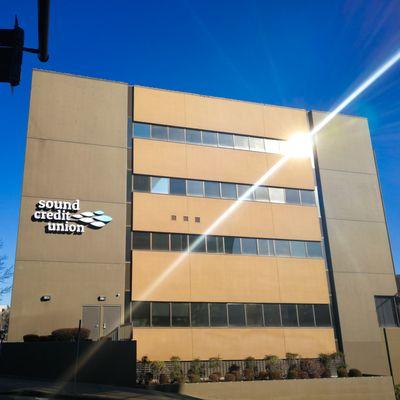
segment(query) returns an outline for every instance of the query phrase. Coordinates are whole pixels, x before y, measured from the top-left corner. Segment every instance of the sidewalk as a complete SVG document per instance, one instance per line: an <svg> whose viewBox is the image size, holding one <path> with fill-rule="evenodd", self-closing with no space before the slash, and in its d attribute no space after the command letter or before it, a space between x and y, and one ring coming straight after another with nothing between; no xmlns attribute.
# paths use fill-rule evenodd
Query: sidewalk
<svg viewBox="0 0 400 400"><path fill-rule="evenodd" d="M0 399L10 395L23 396L27 398L44 397L66 399L103 399L128 400L132 399L137 400L169 400L173 399L186 400L194 400L197 398L173 393L167 393L151 390L135 388L119 387L113 387L113 386L84 383L77 383L76 390L73 383L41 381L35 380L28 380L23 378L7 377L0 377Z"/></svg>

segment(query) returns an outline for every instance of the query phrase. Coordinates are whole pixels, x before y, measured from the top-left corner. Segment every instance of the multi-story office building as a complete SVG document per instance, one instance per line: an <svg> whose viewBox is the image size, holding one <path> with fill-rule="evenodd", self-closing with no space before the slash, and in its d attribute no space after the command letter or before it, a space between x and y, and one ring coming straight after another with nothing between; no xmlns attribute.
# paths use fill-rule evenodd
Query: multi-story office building
<svg viewBox="0 0 400 400"><path fill-rule="evenodd" d="M381 326L398 326L394 300L396 286L382 202L366 119L339 115L315 136L312 157L287 156L287 161L252 192L248 189L286 155L289 138L296 132L306 133L324 117L324 113L135 86L34 70L9 339L20 340L27 333L47 334L57 328L76 326L81 318L95 340L120 325L131 325L139 356L166 360L175 355L185 360L220 356L225 359L261 358L270 353L283 357L289 352L311 357L344 349L348 365L370 373L389 373L387 350L390 335Z"/></svg>

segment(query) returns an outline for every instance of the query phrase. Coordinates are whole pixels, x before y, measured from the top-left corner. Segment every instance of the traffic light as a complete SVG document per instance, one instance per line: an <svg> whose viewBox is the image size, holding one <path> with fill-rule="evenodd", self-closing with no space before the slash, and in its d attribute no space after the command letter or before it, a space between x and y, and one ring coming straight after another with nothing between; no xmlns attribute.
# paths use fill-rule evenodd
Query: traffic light
<svg viewBox="0 0 400 400"><path fill-rule="evenodd" d="M17 86L20 81L20 76L24 43L24 30L18 26L18 21L16 17L14 29L0 29L0 82L5 82L10 83L11 86Z"/></svg>

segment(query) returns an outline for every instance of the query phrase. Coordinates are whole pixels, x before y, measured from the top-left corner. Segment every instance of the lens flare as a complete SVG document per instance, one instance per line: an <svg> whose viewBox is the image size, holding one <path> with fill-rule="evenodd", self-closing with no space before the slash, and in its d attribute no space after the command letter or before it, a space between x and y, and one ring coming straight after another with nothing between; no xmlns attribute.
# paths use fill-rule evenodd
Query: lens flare
<svg viewBox="0 0 400 400"><path fill-rule="evenodd" d="M312 138L309 132L307 133L296 133L289 138L281 148L282 154L286 155L292 158L310 158L313 153L313 147Z"/></svg>

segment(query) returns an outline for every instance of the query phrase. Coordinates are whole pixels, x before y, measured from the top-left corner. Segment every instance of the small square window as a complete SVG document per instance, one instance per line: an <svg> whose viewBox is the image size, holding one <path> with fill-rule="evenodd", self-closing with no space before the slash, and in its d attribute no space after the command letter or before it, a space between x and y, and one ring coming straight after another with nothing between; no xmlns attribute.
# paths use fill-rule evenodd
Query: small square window
<svg viewBox="0 0 400 400"><path fill-rule="evenodd" d="M200 197L204 196L204 185L203 181L193 180L187 180L187 195L194 196L200 196Z"/></svg>
<svg viewBox="0 0 400 400"><path fill-rule="evenodd" d="M249 144L248 137L246 136L234 135L234 139L235 149L249 150Z"/></svg>
<svg viewBox="0 0 400 400"><path fill-rule="evenodd" d="M138 138L150 138L150 126L149 124L139 123L134 123L134 136Z"/></svg>
<svg viewBox="0 0 400 400"><path fill-rule="evenodd" d="M299 190L295 189L285 189L285 199L286 203L293 204L301 204L300 199L300 195Z"/></svg>
<svg viewBox="0 0 400 400"><path fill-rule="evenodd" d="M315 195L314 191L308 190L300 190L302 204L307 205L315 205Z"/></svg>
<svg viewBox="0 0 400 400"><path fill-rule="evenodd" d="M205 145L214 146L218 146L218 136L217 132L204 131L202 132L203 144Z"/></svg>
<svg viewBox="0 0 400 400"><path fill-rule="evenodd" d="M186 129L186 141L187 143L200 144L202 143L202 139L201 132L200 130L188 129Z"/></svg>
<svg viewBox="0 0 400 400"><path fill-rule="evenodd" d="M253 187L250 185L246 185L238 184L237 187L238 198L240 198L243 196L242 200L253 200L254 198L254 191L250 191L250 189ZM248 192L247 195L246 194L245 196L246 192Z"/></svg>
<svg viewBox="0 0 400 400"><path fill-rule="evenodd" d="M285 203L285 194L284 189L280 188L271 188L270 186L269 191L269 197L271 202L278 203Z"/></svg>
<svg viewBox="0 0 400 400"><path fill-rule="evenodd" d="M136 175L135 173L134 178L134 182L133 186L135 191L146 192L150 192L150 177L145 175Z"/></svg>
<svg viewBox="0 0 400 400"><path fill-rule="evenodd" d="M285 240L274 240L275 248L275 252L277 256L289 257L290 255L290 246L289 241Z"/></svg>
<svg viewBox="0 0 400 400"><path fill-rule="evenodd" d="M200 217L195 217L195 221L196 223L200 223L201 220Z"/></svg>
<svg viewBox="0 0 400 400"><path fill-rule="evenodd" d="M176 221L177 220L177 216L175 215L171 215L171 220Z"/></svg>
<svg viewBox="0 0 400 400"><path fill-rule="evenodd" d="M204 182L205 188L205 196L211 198L219 198L221 197L220 188L220 184L217 182L206 182L208 181Z"/></svg>
<svg viewBox="0 0 400 400"><path fill-rule="evenodd" d="M188 222L189 221L189 217L187 216L183 216L183 221Z"/></svg>
<svg viewBox="0 0 400 400"><path fill-rule="evenodd" d="M249 137L249 147L251 151L265 152L264 139L260 138L253 137Z"/></svg>
<svg viewBox="0 0 400 400"><path fill-rule="evenodd" d="M228 148L232 148L234 147L233 136L234 135L230 134L218 133L219 146L222 147Z"/></svg>
<svg viewBox="0 0 400 400"><path fill-rule="evenodd" d="M152 193L163 194L168 194L169 192L169 178L168 178L151 177L151 191Z"/></svg>
<svg viewBox="0 0 400 400"><path fill-rule="evenodd" d="M221 183L221 194L222 198L229 199L236 199L237 197L236 186L235 184L227 183Z"/></svg>
<svg viewBox="0 0 400 400"><path fill-rule="evenodd" d="M151 134L153 139L162 140L168 140L168 128L165 126L152 125Z"/></svg>
<svg viewBox="0 0 400 400"><path fill-rule="evenodd" d="M181 128L177 128L171 127L169 129L169 140L175 142L185 142L185 129Z"/></svg>
<svg viewBox="0 0 400 400"><path fill-rule="evenodd" d="M306 242L307 249L307 253L308 257L315 258L320 258L322 257L322 253L321 242Z"/></svg>

